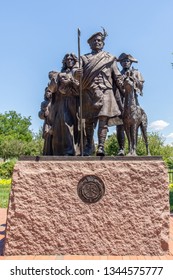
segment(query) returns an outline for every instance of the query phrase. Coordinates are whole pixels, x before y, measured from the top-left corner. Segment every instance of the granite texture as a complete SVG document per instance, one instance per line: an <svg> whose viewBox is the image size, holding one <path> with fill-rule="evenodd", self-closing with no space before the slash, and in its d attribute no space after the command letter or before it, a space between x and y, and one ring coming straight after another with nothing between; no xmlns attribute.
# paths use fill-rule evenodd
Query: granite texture
<svg viewBox="0 0 173 280"><path fill-rule="evenodd" d="M14 168L10 201L8 209L6 237L4 255L118 255L161 255L168 254L169 250L168 246L169 230L169 208L168 175L167 170L162 160L147 161L143 160L95 161L85 161L18 161ZM93 175L97 176L104 182L105 188L105 194L98 202L90 204L85 203L78 197L77 188L80 179L87 175Z"/></svg>

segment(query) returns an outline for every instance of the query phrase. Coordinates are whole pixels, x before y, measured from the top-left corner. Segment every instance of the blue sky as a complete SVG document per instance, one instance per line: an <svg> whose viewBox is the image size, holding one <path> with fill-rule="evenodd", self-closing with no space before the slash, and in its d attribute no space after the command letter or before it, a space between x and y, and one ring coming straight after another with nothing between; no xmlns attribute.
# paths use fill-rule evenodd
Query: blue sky
<svg viewBox="0 0 173 280"><path fill-rule="evenodd" d="M87 40L94 32L101 31L101 25L105 28L108 34L105 43L105 50L118 57L123 52L129 53L138 59L139 63L134 65L142 74L145 80L143 97L139 97L139 102L146 112L148 116L148 120L149 124L148 131L157 131L166 137L166 143L173 143L173 82L173 69L171 65L173 61L173 19L172 15L173 7L173 0L167 0L162 1L154 0L147 0L143 1L137 0L126 0L122 1L112 0L89 0L85 1L79 0L68 0L64 1L52 0L9 0L0 2L0 34L1 38L0 51L0 89L1 95L0 112L3 113L10 110L14 110L26 117L31 116L32 122L32 131L37 132L43 123L38 117L38 113L40 104L43 100L44 90L48 82L48 72L52 70L60 70L63 56L69 52L73 52L77 54L77 28L79 27L81 31L81 55L90 51ZM111 128L109 132L113 132L116 128Z"/></svg>

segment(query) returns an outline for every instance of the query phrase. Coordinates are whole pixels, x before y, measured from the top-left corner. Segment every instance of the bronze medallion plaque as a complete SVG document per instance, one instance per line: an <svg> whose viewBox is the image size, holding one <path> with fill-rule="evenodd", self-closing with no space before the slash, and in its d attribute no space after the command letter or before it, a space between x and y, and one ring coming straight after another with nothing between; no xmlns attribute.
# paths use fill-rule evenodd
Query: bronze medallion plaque
<svg viewBox="0 0 173 280"><path fill-rule="evenodd" d="M83 202L88 203L94 203L100 200L103 196L105 192L105 187L103 181L98 177L94 175L86 175L88 176L84 176L79 182L77 187L77 191L79 196Z"/></svg>

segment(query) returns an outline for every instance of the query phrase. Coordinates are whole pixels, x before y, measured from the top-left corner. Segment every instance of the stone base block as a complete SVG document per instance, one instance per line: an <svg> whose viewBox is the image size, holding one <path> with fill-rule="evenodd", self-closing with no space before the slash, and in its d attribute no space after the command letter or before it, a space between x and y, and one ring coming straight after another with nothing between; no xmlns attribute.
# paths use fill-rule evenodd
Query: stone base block
<svg viewBox="0 0 173 280"><path fill-rule="evenodd" d="M166 167L161 159L147 159L138 157L137 159L110 160L80 160L63 160L43 161L18 161L14 170L8 211L6 237L4 253L6 255L119 255L159 255L168 254L169 224L169 208L168 175Z"/></svg>

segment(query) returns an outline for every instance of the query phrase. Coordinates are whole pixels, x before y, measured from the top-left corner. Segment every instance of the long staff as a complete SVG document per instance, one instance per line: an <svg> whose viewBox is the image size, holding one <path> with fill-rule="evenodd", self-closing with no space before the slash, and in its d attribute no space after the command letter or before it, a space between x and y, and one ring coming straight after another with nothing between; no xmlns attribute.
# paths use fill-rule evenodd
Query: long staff
<svg viewBox="0 0 173 280"><path fill-rule="evenodd" d="M80 151L82 157L83 155L83 129L82 114L82 77L80 77L79 84L79 89L80 105ZM79 64L79 68L81 68L80 52L80 37L81 33L79 27L78 30L78 56Z"/></svg>

